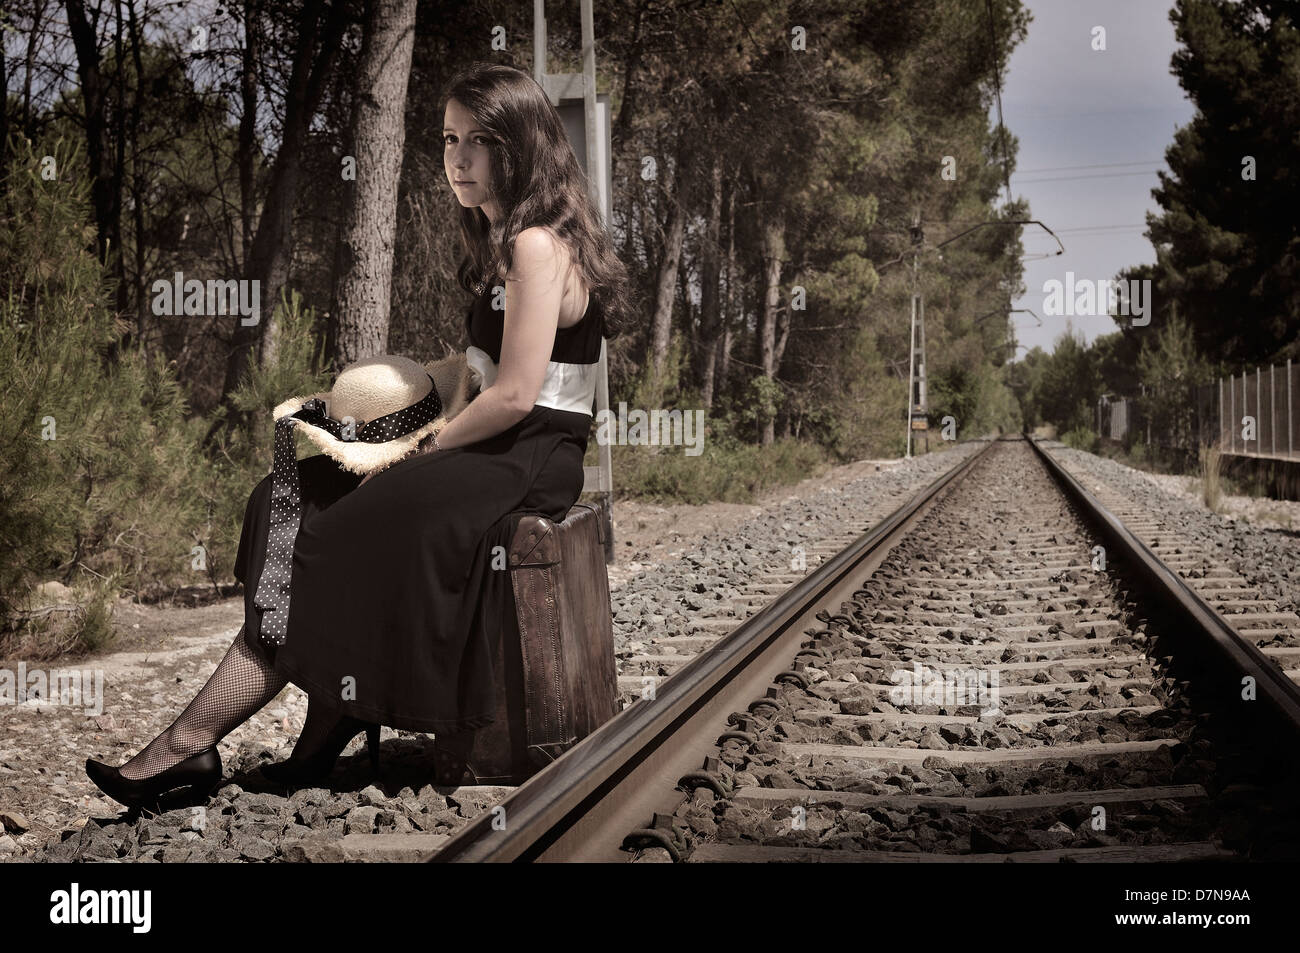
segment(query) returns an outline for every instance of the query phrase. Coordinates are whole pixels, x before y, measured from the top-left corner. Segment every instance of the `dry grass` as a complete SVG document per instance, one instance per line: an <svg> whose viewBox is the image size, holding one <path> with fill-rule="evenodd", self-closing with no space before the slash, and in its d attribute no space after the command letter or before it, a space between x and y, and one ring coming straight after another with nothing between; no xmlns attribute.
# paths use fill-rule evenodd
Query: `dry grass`
<svg viewBox="0 0 1300 953"><path fill-rule="evenodd" d="M0 660L21 659L38 662L86 655L103 649L115 640L115 632L112 622L112 606L118 580L107 579L69 589L62 587L52 603L33 592L30 605L20 607L0 632Z"/></svg>

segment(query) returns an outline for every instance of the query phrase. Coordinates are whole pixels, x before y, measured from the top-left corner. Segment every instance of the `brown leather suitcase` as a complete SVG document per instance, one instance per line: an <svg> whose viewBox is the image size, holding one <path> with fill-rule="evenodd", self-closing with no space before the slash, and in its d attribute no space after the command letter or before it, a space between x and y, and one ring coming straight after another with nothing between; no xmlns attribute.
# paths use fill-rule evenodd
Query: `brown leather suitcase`
<svg viewBox="0 0 1300 953"><path fill-rule="evenodd" d="M507 611L493 646L497 701L495 722L477 730L435 737L436 783L520 784L617 713L617 675L613 645L612 620L600 510L593 504L578 502L560 525L535 513L510 514L507 518L518 520L508 552L513 612ZM468 773L461 773L461 761L468 763Z"/></svg>

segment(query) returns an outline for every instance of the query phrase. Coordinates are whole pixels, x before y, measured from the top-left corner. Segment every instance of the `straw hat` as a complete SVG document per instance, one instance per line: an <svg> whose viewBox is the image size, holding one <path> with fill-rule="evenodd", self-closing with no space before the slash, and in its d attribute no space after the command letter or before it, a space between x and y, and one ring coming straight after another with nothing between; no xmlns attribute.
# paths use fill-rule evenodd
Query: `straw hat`
<svg viewBox="0 0 1300 953"><path fill-rule="evenodd" d="M294 428L305 434L310 441L347 470L362 476L389 466L416 450L422 441L435 435L469 403L472 375L464 352L423 365L406 357L383 355L356 361L340 371L331 390L304 397L293 397L281 403L272 412L276 420L295 414L302 419ZM313 400L323 401L325 420L304 405ZM402 431L428 413L434 418L398 435L388 436L393 430ZM366 425L384 418L384 423L367 431ZM433 401L426 400L436 390Z"/></svg>

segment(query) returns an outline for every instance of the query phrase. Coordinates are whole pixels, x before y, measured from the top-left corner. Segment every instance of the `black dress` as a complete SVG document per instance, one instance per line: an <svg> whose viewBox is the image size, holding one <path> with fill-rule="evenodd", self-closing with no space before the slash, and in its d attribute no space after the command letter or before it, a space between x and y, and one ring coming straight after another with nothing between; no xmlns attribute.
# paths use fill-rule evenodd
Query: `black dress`
<svg viewBox="0 0 1300 953"><path fill-rule="evenodd" d="M260 612L252 603L265 559L270 507L270 475L262 480L248 500L234 574L245 586L245 638L277 671L309 693L335 698L345 714L402 729L433 732L472 729L492 722L495 704L489 639L515 611L506 556L515 520L504 518L516 511L531 511L561 522L582 491L584 457L592 420L596 366L603 348L603 313L593 296L582 319L557 333L542 393L526 417L502 433L470 445L416 455L387 468L364 485L325 454L298 461L304 510L294 546L286 640L277 650L258 640ZM483 389L492 384L500 357L504 313L493 309L490 286L466 313L470 362L484 372Z"/></svg>

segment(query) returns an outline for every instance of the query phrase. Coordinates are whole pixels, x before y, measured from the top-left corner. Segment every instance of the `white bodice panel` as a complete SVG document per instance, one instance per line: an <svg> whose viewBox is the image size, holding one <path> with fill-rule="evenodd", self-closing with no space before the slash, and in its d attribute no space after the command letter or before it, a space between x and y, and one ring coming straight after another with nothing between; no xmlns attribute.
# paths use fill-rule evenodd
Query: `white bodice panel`
<svg viewBox="0 0 1300 953"><path fill-rule="evenodd" d="M550 361L535 405L566 411L592 415L596 388L596 380L599 363L586 364ZM500 368L486 351L472 345L465 352L472 376L480 391L485 390L495 382ZM602 336L599 360L605 356L605 340Z"/></svg>

